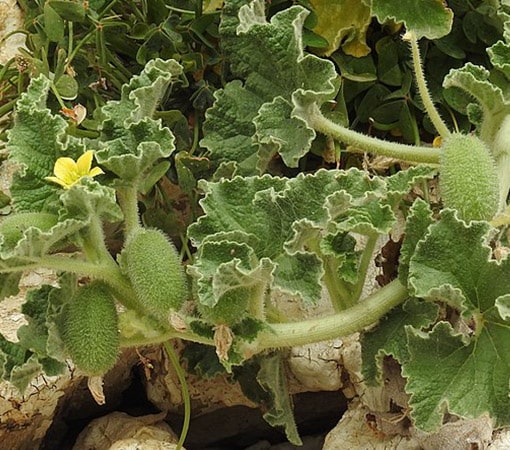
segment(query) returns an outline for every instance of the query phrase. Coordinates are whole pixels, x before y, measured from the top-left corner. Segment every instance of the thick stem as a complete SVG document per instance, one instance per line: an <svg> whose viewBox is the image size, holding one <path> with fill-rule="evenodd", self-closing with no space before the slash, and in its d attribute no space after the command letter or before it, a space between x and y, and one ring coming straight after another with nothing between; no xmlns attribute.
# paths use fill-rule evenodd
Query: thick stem
<svg viewBox="0 0 510 450"><path fill-rule="evenodd" d="M250 357L267 349L275 348L290 347L323 341L349 335L356 332L360 332L377 321L392 309L408 298L408 291L398 280L394 280L361 302L339 313L324 317L297 322L267 324L264 330L260 332L256 339L252 342L242 344L242 350L246 358ZM182 332L174 330L149 337L144 336L124 337L121 342L121 347L126 347L159 344L170 339L177 338L207 345L214 346L213 339L198 335L189 331Z"/></svg>
<svg viewBox="0 0 510 450"><path fill-rule="evenodd" d="M26 257L20 258L20 261L25 261L29 264L20 267L21 271L27 270L31 268L39 268L41 267L57 271L73 273L104 281L107 284L115 291L117 300L126 307L134 310L142 314L145 312L140 308L131 287L121 273L117 265L112 260L111 264L107 263L97 264L61 256L51 255L52 256L32 257Z"/></svg>
<svg viewBox="0 0 510 450"><path fill-rule="evenodd" d="M122 348L161 344L166 341L177 338L183 340L202 344L211 346L215 346L213 339L198 335L190 331L184 331L182 332L174 330L166 331L149 337L140 335L127 337L121 335L120 347Z"/></svg>
<svg viewBox="0 0 510 450"><path fill-rule="evenodd" d="M258 353L266 349L297 346L340 337L363 331L367 326L372 325L392 309L408 298L408 291L398 280L394 280L361 302L339 313L324 317L298 322L271 324L269 330L261 332L253 343L245 346L246 353L249 355Z"/></svg>
<svg viewBox="0 0 510 450"><path fill-rule="evenodd" d="M343 280L338 277L338 264L334 257L325 257L323 258L325 274L324 275L323 280L329 295L331 303L335 311L338 312L345 310L353 305L353 296L349 289L345 284Z"/></svg>
<svg viewBox="0 0 510 450"><path fill-rule="evenodd" d="M102 261L108 264L113 260L106 246L102 222L95 214L91 214L91 220L90 224L84 232L83 245L83 250L87 258L92 262L100 265Z"/></svg>
<svg viewBox="0 0 510 450"><path fill-rule="evenodd" d="M358 147L361 151L403 160L412 163L424 163L437 165L439 162L439 149L430 147L418 146L414 146L387 141L365 135L349 129L335 123L323 116L317 106L313 112L307 116L309 125L318 131L335 139L352 146Z"/></svg>
<svg viewBox="0 0 510 450"><path fill-rule="evenodd" d="M125 236L128 236L141 227L139 215L138 202L138 192L136 187L139 183L133 183L132 185L119 187L117 191L117 195L119 203L124 215L125 232Z"/></svg>
<svg viewBox="0 0 510 450"><path fill-rule="evenodd" d="M409 41L411 49L414 73L419 93L427 113L432 123L441 137L445 138L451 134L448 128L437 110L433 102L429 92L423 70L419 47L417 38L413 32L408 31L404 36L403 39Z"/></svg>

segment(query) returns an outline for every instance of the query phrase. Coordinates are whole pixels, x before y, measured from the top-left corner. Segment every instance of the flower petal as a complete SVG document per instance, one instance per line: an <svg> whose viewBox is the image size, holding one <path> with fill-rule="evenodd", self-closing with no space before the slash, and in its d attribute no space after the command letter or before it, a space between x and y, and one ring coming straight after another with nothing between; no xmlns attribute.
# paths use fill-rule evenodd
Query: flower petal
<svg viewBox="0 0 510 450"><path fill-rule="evenodd" d="M104 174L104 171L99 167L94 167L89 171L88 176L93 177L94 177L98 175Z"/></svg>
<svg viewBox="0 0 510 450"><path fill-rule="evenodd" d="M51 176L49 176L44 178L45 180L53 182L61 186L66 189L68 189L70 186L59 178Z"/></svg>
<svg viewBox="0 0 510 450"><path fill-rule="evenodd" d="M76 162L72 159L67 157L61 157L55 162L54 171L55 176L60 179L67 184L71 184L77 181L78 177L77 168Z"/></svg>
<svg viewBox="0 0 510 450"><path fill-rule="evenodd" d="M76 164L77 166L78 173L79 177L88 175L91 168L93 155L93 151L92 150L88 150L79 157Z"/></svg>

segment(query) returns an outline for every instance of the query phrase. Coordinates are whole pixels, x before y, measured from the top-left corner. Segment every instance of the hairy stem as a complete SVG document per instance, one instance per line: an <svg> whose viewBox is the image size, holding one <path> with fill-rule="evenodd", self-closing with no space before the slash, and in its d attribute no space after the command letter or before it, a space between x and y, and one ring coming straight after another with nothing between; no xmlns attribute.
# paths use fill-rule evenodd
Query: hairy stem
<svg viewBox="0 0 510 450"><path fill-rule="evenodd" d="M324 267L325 272L323 280L329 295L333 307L336 312L342 311L353 305L353 296L345 282L338 276L338 264L334 257L323 257Z"/></svg>
<svg viewBox="0 0 510 450"><path fill-rule="evenodd" d="M445 138L450 135L450 132L435 106L433 102L429 91L427 85L423 70L418 42L418 41L414 33L409 31L404 35L403 39L409 41L411 49L414 73L419 93L427 113L432 123L441 137Z"/></svg>
<svg viewBox="0 0 510 450"><path fill-rule="evenodd" d="M125 235L127 237L141 226L139 217L138 200L138 192L136 187L139 183L133 183L132 185L119 187L117 190L117 195L119 203L124 215Z"/></svg>
<svg viewBox="0 0 510 450"><path fill-rule="evenodd" d="M247 355L255 354L270 348L289 347L322 341L348 335L356 332L360 332L368 326L373 324L392 309L408 298L408 291L398 280L394 280L361 302L339 313L326 317L312 319L300 322L283 323L270 325L268 330L260 333L252 344L247 344L244 348Z"/></svg>
<svg viewBox="0 0 510 450"><path fill-rule="evenodd" d="M72 258L54 255L49 256L35 257L24 257L20 258L20 262L26 263L18 268L22 271L32 268L39 268L41 267L57 271L73 273L104 281L107 284L115 291L117 300L126 307L134 310L143 314L134 295L132 288L121 273L119 268L112 260L111 263L104 262L97 264Z"/></svg>
<svg viewBox="0 0 510 450"><path fill-rule="evenodd" d="M362 151L390 157L413 163L426 163L435 165L439 163L439 149L430 147L418 146L414 146L387 141L365 135L337 124L323 116L317 106L315 110L307 116L308 124L316 130L335 139L352 146L358 147Z"/></svg>

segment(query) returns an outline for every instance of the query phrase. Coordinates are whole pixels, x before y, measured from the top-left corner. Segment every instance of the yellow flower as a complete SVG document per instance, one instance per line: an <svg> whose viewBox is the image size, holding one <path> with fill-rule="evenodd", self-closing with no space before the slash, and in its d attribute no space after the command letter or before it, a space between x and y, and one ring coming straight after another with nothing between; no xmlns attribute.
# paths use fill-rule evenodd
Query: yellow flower
<svg viewBox="0 0 510 450"><path fill-rule="evenodd" d="M84 176L93 177L104 173L101 168L97 167L91 168L92 163L93 151L89 150L80 156L76 162L72 158L66 157L58 158L54 166L54 176L45 177L45 179L60 185L65 189L69 189L73 185L78 182Z"/></svg>

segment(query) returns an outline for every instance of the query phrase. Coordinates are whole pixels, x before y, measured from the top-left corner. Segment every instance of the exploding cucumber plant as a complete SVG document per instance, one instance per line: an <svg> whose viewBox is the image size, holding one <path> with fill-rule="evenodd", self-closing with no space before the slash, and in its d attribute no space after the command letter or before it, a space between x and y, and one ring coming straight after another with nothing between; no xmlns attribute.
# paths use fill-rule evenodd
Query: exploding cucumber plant
<svg viewBox="0 0 510 450"><path fill-rule="evenodd" d="M161 230L144 227L137 201L175 165L176 175L197 181L180 164L172 132L158 119L158 102L188 85L181 65L175 60L152 59L142 72L122 87L120 100L110 100L97 111L97 137L83 137L69 132L67 121L46 106L53 81L43 75L34 78L17 104L7 146L10 160L20 167L11 185L13 214L0 225L0 277L2 298L17 293L22 273L40 266L58 272L59 286L41 286L26 299L46 310L46 320L21 332L18 344L2 339L3 377L24 391L32 376L62 367L69 356L85 375L101 378L114 363L118 348L161 343L169 350L168 340L179 339L212 347L228 373L252 358L263 364L285 365L280 349L362 332L363 369L367 383L381 382L384 357L394 357L406 378L411 418L416 427L429 432L440 427L446 413L469 418L488 413L497 428L510 425L510 313L510 261L493 250L506 246L507 201L510 185L510 105L505 94L510 78L510 31L504 27L502 39L488 49L492 70L469 63L448 73L443 87L465 93L466 111L474 126L471 133L452 131L438 112L425 81L418 42L421 38L436 39L449 34L454 15L441 1L423 1L419 13L401 1L364 0L363 5L378 21L403 23L421 102L442 141L441 146L403 144L367 136L339 122L332 105L340 103L342 82L331 60L304 51L303 27L309 11L294 5L267 18L263 0L228 0L223 7L219 35L224 54L228 57L231 80L215 93L215 104L207 111L201 143L216 171L210 180L198 180L203 215L188 228L181 255ZM321 170L287 177L270 173L275 158L293 170L323 136L346 147L346 152L378 154L410 164L384 177L357 168ZM405 227L397 273L369 295L364 297L378 243L396 234L397 227ZM322 317L287 320L275 300L276 294L299 301L304 311L323 301L330 301L332 313ZM265 416L271 424L284 427L290 442L300 443L289 401L274 401ZM122 249L115 251L108 246L107 223L122 229ZM286 391L285 377L265 383L262 368L256 379L276 396ZM429 186L438 178L440 200L432 201ZM47 346L32 348L30 335L35 333ZM510 23L506 5L497 9L502 22ZM191 248L185 272L180 259ZM99 323L109 328L95 334ZM458 312L446 315L440 308Z"/></svg>

